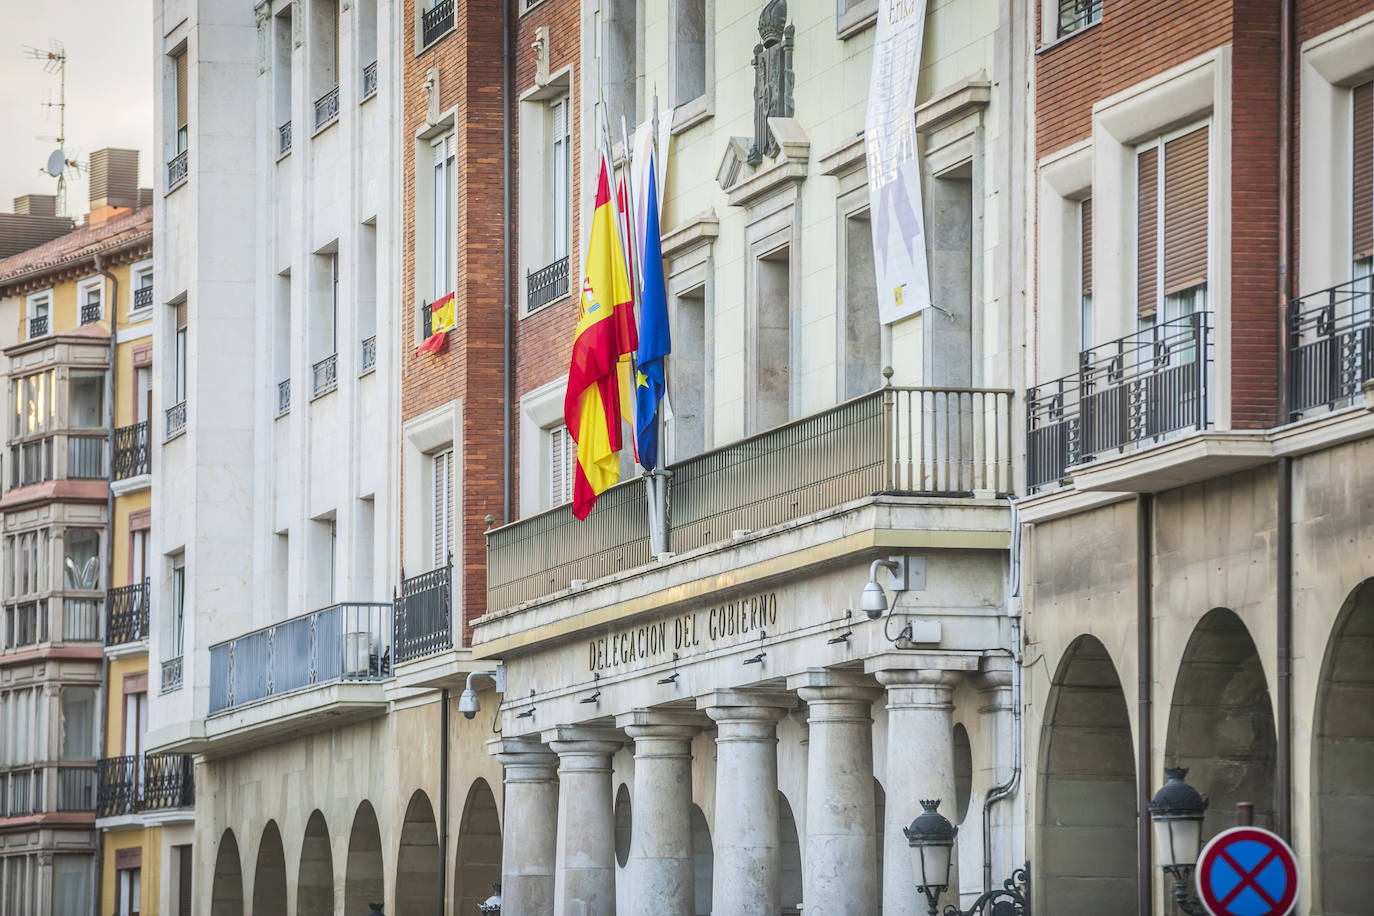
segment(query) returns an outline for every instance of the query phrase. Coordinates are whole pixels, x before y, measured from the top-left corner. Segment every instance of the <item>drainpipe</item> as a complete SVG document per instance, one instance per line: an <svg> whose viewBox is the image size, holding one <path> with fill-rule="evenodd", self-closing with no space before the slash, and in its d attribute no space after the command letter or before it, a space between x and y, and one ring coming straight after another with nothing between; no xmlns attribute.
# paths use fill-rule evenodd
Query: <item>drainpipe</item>
<svg viewBox="0 0 1374 916"><path fill-rule="evenodd" d="M1137 495L1137 631L1138 703L1137 754L1138 816L1137 833L1138 855L1138 913L1153 914L1153 893L1151 820L1147 806L1151 798L1152 673L1153 663L1152 628L1152 494L1142 493Z"/></svg>
<svg viewBox="0 0 1374 916"><path fill-rule="evenodd" d="M117 309L119 284L117 278L102 262L98 252L93 258L96 271L110 283L112 290L107 311L110 323L109 352L107 367L107 453L109 457L107 472L107 511L105 556L107 594L112 579L114 519L113 514L113 492L109 484L113 461L115 386L115 316ZM97 749L99 757L103 757L108 726L107 719L109 712L109 660L102 651L102 673L100 697L104 708L99 718ZM103 867L99 867L105 850L104 835L102 831L98 838L98 851L95 901L93 903L93 916L98 916L102 890ZM102 620L98 618L97 629L103 631ZM107 617L108 607L102 603L105 612L100 617Z"/></svg>
<svg viewBox="0 0 1374 916"><path fill-rule="evenodd" d="M983 892L992 890L992 864L991 809L993 805L1013 795L1019 784L1022 768L1021 745L1021 694L1022 688L1021 621L1018 617L1011 617L1012 646L1010 652L1012 663L1012 742L1013 766L1011 775L1005 782L991 787L985 795L982 809ZM1010 579L1010 599L1020 598L1022 572L1021 555L1022 533L1015 498L1008 496L1011 518ZM1008 611L1012 610L1008 600Z"/></svg>
<svg viewBox="0 0 1374 916"><path fill-rule="evenodd" d="M441 689L441 745L439 800L439 856L437 913L441 914L445 912L449 804L448 796L449 724L449 692L447 687Z"/></svg>
<svg viewBox="0 0 1374 916"><path fill-rule="evenodd" d="M510 418L513 402L513 387L511 349L512 338L511 273L514 265L511 256L510 132L510 113L512 70L509 11L510 2L502 3L503 17L502 40L503 69L502 120L503 244L503 373L502 424L503 461L502 466L503 494L503 511L501 525L511 521L512 482L512 459Z"/></svg>

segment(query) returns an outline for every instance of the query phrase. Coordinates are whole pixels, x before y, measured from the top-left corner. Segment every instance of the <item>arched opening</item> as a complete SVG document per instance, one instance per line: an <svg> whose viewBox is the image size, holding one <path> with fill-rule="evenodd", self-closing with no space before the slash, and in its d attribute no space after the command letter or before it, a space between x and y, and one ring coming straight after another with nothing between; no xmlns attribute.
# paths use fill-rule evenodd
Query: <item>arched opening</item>
<svg viewBox="0 0 1374 916"><path fill-rule="evenodd" d="M778 792L780 854L781 864L781 891L782 913L786 916L795 916L801 912L804 891L801 852L798 831L790 804L783 792Z"/></svg>
<svg viewBox="0 0 1374 916"><path fill-rule="evenodd" d="M333 870L328 829L323 814L317 809L311 815L307 823L301 852L297 891L296 916L333 916L335 910L334 903Z"/></svg>
<svg viewBox="0 0 1374 916"><path fill-rule="evenodd" d="M616 861L621 868L626 867L631 846L633 817L629 789L625 783L621 783L617 791L614 807L614 837Z"/></svg>
<svg viewBox="0 0 1374 916"><path fill-rule="evenodd" d="M358 805L350 832L346 864L344 899L344 912L348 914L369 912L369 903L384 903L384 868L379 827L373 807L366 799Z"/></svg>
<svg viewBox="0 0 1374 916"><path fill-rule="evenodd" d="M1369 714L1374 705L1374 579L1368 579L1351 593L1340 613L1326 649L1318 694L1315 720L1314 765L1316 784L1314 839L1319 911L1330 916L1355 916L1369 911L1368 879L1374 871L1374 850L1369 843L1371 818L1374 814L1374 715Z"/></svg>
<svg viewBox="0 0 1374 916"><path fill-rule="evenodd" d="M396 916L430 916L443 906L438 900L439 872L440 866L436 822L430 801L422 790L418 790L411 796L402 826L396 875Z"/></svg>
<svg viewBox="0 0 1374 916"><path fill-rule="evenodd" d="M493 886L501 882L502 842L500 823L493 794L485 779L478 778L470 787L464 807L459 830L454 895L454 913L459 914L476 914L478 906L492 894Z"/></svg>
<svg viewBox="0 0 1374 916"><path fill-rule="evenodd" d="M697 805L693 804L690 810L690 818L694 883L694 913L698 916L710 916L713 890L713 848L708 824L703 812Z"/></svg>
<svg viewBox="0 0 1374 916"><path fill-rule="evenodd" d="M1254 803L1255 825L1271 829L1275 826L1275 767L1277 755L1276 732L1263 666L1245 624L1230 609L1218 608L1207 613L1197 625L1185 649L1173 692L1165 750L1165 765L1189 768L1188 782L1208 797L1209 805L1203 827L1203 841L1235 824L1235 803L1242 801Z"/></svg>
<svg viewBox="0 0 1374 916"><path fill-rule="evenodd" d="M1111 658L1100 640L1085 634L1072 643L1061 662L1050 691L1042 737L1038 823L1042 865L1037 865L1038 908L1048 905L1064 916L1096 916L1119 911L1137 895L1136 782L1130 721L1122 687Z"/></svg>
<svg viewBox="0 0 1374 916"><path fill-rule="evenodd" d="M243 885L239 850L232 830L225 830L221 837L216 857L211 894L210 916L243 916Z"/></svg>
<svg viewBox="0 0 1374 916"><path fill-rule="evenodd" d="M263 831L256 860L253 893L253 916L287 916L287 892L285 858L280 833L275 821L269 820Z"/></svg>
<svg viewBox="0 0 1374 916"><path fill-rule="evenodd" d="M971 796L973 770L970 740L967 731L962 723L957 723L953 730L953 756L954 766L953 771L956 800L954 824L962 824L967 814Z"/></svg>
<svg viewBox="0 0 1374 916"><path fill-rule="evenodd" d="M874 783L875 809L875 872L877 884L877 899L881 905L883 889L884 838L883 834L885 822L886 806L886 795L885 790L875 776Z"/></svg>

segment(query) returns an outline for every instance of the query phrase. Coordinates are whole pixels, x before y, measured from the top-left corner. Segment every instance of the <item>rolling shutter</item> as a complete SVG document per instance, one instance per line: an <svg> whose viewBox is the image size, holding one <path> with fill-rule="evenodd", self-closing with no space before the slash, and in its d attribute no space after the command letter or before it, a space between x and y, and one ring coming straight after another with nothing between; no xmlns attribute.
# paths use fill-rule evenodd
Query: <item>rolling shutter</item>
<svg viewBox="0 0 1374 916"><path fill-rule="evenodd" d="M452 465L453 451L450 449L434 455L432 464L433 472L432 488L433 500L433 568L437 569L447 565L452 542L451 531L453 508L452 495Z"/></svg>
<svg viewBox="0 0 1374 916"><path fill-rule="evenodd" d="M1367 83L1353 89L1353 194L1352 219L1353 260L1360 260L1374 256L1374 83Z"/></svg>
<svg viewBox="0 0 1374 916"><path fill-rule="evenodd" d="M1081 201L1080 270L1081 295L1085 297L1092 295L1093 286L1092 217L1092 199L1088 198Z"/></svg>
<svg viewBox="0 0 1374 916"><path fill-rule="evenodd" d="M186 126L188 122L187 114L188 110L188 85L187 56L184 50L174 55L176 106L176 127L179 129Z"/></svg>
<svg viewBox="0 0 1374 916"><path fill-rule="evenodd" d="M1150 148L1139 153L1137 157L1137 292L1138 314L1142 318L1154 315L1156 310L1157 289L1158 195L1158 148Z"/></svg>
<svg viewBox="0 0 1374 916"><path fill-rule="evenodd" d="M1165 145L1164 206L1164 294L1169 295L1206 283L1208 258L1208 129L1203 127L1169 141Z"/></svg>

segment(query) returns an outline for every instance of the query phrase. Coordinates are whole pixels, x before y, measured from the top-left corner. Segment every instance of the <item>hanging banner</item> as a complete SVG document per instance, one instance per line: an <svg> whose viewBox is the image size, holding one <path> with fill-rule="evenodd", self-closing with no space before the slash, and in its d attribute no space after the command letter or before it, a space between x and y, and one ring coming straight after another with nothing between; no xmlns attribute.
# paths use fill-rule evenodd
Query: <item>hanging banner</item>
<svg viewBox="0 0 1374 916"><path fill-rule="evenodd" d="M880 321L886 325L914 314L930 305L929 283L914 112L926 7L926 0L879 0L879 5L865 131L867 173L870 192L870 216Z"/></svg>

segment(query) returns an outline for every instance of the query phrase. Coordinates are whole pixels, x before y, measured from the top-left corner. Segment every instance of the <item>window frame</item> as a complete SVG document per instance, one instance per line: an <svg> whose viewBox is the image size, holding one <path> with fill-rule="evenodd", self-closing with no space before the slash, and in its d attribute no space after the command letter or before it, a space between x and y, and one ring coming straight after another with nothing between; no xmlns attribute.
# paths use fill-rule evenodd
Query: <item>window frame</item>
<svg viewBox="0 0 1374 916"><path fill-rule="evenodd" d="M1131 235L1133 263L1138 264L1138 233L1135 227L1140 208L1139 183L1136 179L1140 154L1151 149L1156 149L1155 232L1155 306L1154 317L1157 324L1165 314L1166 299L1202 289L1203 308L1194 311L1204 311L1216 273L1216 216L1212 199L1216 145L1216 125L1211 114L1181 127L1159 133L1131 147L1132 163L1132 224ZM1208 145L1205 171L1207 182L1205 193L1207 226L1206 281L1171 294L1165 293L1166 193L1168 177L1166 149L1169 142L1201 129L1206 129Z"/></svg>
<svg viewBox="0 0 1374 916"><path fill-rule="evenodd" d="M453 553L454 539L454 502L455 480L454 464L455 448L450 444L427 455L429 475L430 518L429 531L431 569L439 569L449 564ZM439 478L441 463L443 467L443 514L441 526Z"/></svg>
<svg viewBox="0 0 1374 916"><path fill-rule="evenodd" d="M43 290L36 291L27 295L25 299L24 339L31 340L53 334L52 318L54 289L50 287ZM49 322L46 334L34 336L30 332L32 319L46 317ZM37 314L38 308L42 308L42 314Z"/></svg>
<svg viewBox="0 0 1374 916"><path fill-rule="evenodd" d="M432 258L430 303L456 291L456 132L451 129L440 137L430 140L431 155L433 164L432 209L430 224Z"/></svg>

